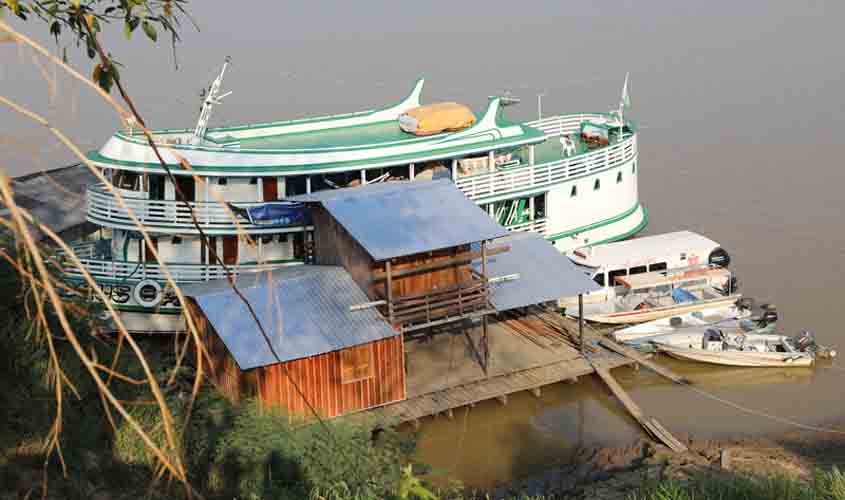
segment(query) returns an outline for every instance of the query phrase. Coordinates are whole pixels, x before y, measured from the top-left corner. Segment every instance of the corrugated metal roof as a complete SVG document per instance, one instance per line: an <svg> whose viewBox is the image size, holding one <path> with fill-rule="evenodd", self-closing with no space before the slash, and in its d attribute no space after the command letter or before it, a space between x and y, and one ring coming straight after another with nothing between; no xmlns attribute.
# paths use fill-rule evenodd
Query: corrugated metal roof
<svg viewBox="0 0 845 500"><path fill-rule="evenodd" d="M320 202L343 227L361 244L374 260L378 261L492 239L506 235L507 231L491 219L483 210L470 200L449 180L430 181L388 182L353 188L323 191L293 198L299 201Z"/></svg>
<svg viewBox="0 0 845 500"><path fill-rule="evenodd" d="M497 312L559 299L597 290L601 288L586 275L567 257L562 254L549 242L540 236L533 233L515 233L497 240L493 243L510 245L510 251L489 257L487 265L487 278L492 278L518 274L520 278L491 284L490 291L490 300ZM480 271L482 262L476 261L472 264Z"/></svg>
<svg viewBox="0 0 845 500"><path fill-rule="evenodd" d="M78 227L86 223L86 205L85 193L88 185L98 181L86 166L80 164L63 167L18 177L13 180L14 197L17 204L31 212L40 221L58 233ZM7 216L9 211L4 207L0 207L0 215Z"/></svg>
<svg viewBox="0 0 845 500"><path fill-rule="evenodd" d="M251 304L269 337L279 359L275 358L245 305L224 280L185 287L186 294L194 298L242 370L293 360L363 344L389 337L399 335L374 308L350 311L348 306L369 302L368 298L342 267L301 265L268 272L241 275L237 282L238 288Z"/></svg>

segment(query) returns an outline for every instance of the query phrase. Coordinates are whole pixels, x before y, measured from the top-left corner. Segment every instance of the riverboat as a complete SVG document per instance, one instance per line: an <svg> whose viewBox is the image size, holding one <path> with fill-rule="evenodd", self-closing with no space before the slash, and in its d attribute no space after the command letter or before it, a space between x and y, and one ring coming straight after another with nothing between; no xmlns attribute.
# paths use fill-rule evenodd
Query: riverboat
<svg viewBox="0 0 845 500"><path fill-rule="evenodd" d="M87 191L87 220L101 228L94 237L74 245L85 268L102 284L132 331L180 331L183 327L176 295L166 287L163 270L138 232L128 210L117 200L117 192L152 237L152 243L178 284L223 279L229 271L236 274L300 263L307 258L312 229L293 206L278 207L286 199L317 191L397 179L416 180L449 177L464 194L511 231L532 231L542 235L563 251L630 237L645 227L648 217L637 196L638 161L636 125L621 112L553 115L522 123L507 119L503 107L514 99L494 97L469 127L417 136L400 128L399 118L419 106L425 80L419 80L409 95L397 104L380 109L330 116L234 126L208 127L211 111L228 93L220 94L225 65L207 93L196 128L151 132L163 159L176 178L173 183L141 131L128 129L115 133L102 148L87 155L90 161L103 172L109 183L90 186ZM64 270L69 279L81 280L81 271L69 263Z"/></svg>

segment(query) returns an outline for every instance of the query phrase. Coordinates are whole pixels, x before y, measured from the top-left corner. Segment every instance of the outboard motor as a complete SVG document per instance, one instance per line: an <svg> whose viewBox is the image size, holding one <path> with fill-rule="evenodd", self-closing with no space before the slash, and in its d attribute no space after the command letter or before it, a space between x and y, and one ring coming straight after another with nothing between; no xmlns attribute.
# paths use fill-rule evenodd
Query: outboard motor
<svg viewBox="0 0 845 500"><path fill-rule="evenodd" d="M731 260L730 256L727 251L720 247L718 247L709 254L708 259L709 264L718 266L723 267L729 267Z"/></svg>
<svg viewBox="0 0 845 500"><path fill-rule="evenodd" d="M809 331L801 331L801 333L791 338L797 350L801 352L815 352L817 345L815 341L814 335Z"/></svg>
<svg viewBox="0 0 845 500"><path fill-rule="evenodd" d="M774 324L778 321L779 317L776 306L772 304L762 304L760 307L761 313L757 321L758 326L762 328L768 325Z"/></svg>
<svg viewBox="0 0 845 500"><path fill-rule="evenodd" d="M739 286L738 280L736 276L731 276L729 280L723 286L722 290L725 295L729 295L737 293Z"/></svg>
<svg viewBox="0 0 845 500"><path fill-rule="evenodd" d="M751 310L754 308L755 304L754 300L749 297L741 297L736 303L737 307L742 310Z"/></svg>

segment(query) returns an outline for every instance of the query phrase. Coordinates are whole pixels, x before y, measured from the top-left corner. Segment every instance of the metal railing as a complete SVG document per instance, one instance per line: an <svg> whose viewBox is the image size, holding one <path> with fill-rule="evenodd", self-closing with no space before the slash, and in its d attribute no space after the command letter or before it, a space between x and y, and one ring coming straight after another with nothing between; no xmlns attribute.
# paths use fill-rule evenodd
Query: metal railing
<svg viewBox="0 0 845 500"><path fill-rule="evenodd" d="M556 161L539 164L532 166L527 165L506 170L474 175L456 179L455 184L469 198L475 200L552 185L573 178L594 173L619 166L635 158L637 154L636 134L633 134L611 145L592 151ZM559 129L563 129L564 134L578 130L582 119L600 115L579 115L549 118L535 122L542 124L539 128L548 134L556 134ZM563 123L562 127L557 123Z"/></svg>
<svg viewBox="0 0 845 500"><path fill-rule="evenodd" d="M190 212L183 202L174 200L152 200L141 197L131 197L124 194L123 198L126 204L146 227L161 232L183 233L192 234L198 233L194 225ZM226 206L217 201L196 201L189 203L201 228L213 234L230 233L234 234L240 228L249 233L279 232L278 225L271 228L250 224L248 220L234 216ZM88 186L87 195L87 219L94 224L114 228L137 230L125 209L118 205L116 197L109 193L103 184ZM240 208L247 208L261 204L265 202L232 202Z"/></svg>
<svg viewBox="0 0 845 500"><path fill-rule="evenodd" d="M167 281L161 265L157 263L150 263L84 258L79 259L85 268L93 277L97 281L138 281L148 279L163 282ZM203 282L227 277L224 267L219 265L193 264L167 264L167 269L177 282L182 283ZM228 267L234 276L245 273L267 271L290 265L300 265L301 261L274 262L230 265ZM83 273L71 262L67 259L63 264L63 272L66 277L72 279L83 279Z"/></svg>
<svg viewBox="0 0 845 500"><path fill-rule="evenodd" d="M505 226L505 228L512 232L533 232L542 235L546 235L546 227L547 219L543 218L523 223Z"/></svg>

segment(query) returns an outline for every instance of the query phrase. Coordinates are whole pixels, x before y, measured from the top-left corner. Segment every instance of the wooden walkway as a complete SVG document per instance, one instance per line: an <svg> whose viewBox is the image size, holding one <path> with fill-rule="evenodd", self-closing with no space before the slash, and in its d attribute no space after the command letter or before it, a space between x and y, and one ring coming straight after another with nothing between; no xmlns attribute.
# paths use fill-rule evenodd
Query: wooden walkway
<svg viewBox="0 0 845 500"><path fill-rule="evenodd" d="M566 381L575 381L582 376L592 374L595 370L585 358L568 360L466 383L437 391L412 397L403 401L371 410L366 412L380 420L394 423L414 421L424 417L449 412L457 408L488 400L505 398L509 395L518 392L538 389L548 385ZM594 359L594 363L606 370L631 364L632 360L613 354L607 354Z"/></svg>

